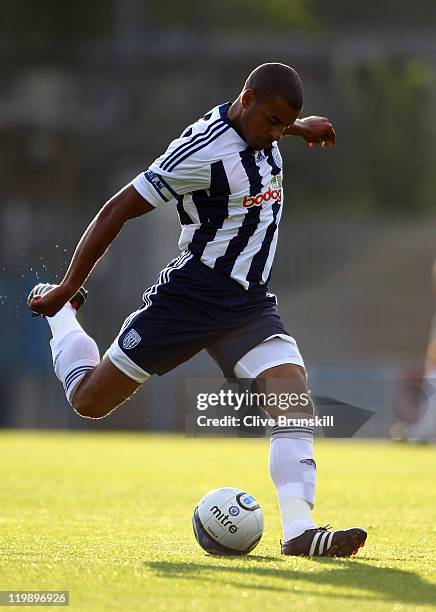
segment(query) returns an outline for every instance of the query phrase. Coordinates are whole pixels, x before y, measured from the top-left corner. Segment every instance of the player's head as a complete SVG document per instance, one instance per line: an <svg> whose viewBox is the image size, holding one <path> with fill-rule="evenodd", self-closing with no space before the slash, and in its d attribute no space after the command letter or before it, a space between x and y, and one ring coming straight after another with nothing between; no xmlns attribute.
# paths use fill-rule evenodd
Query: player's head
<svg viewBox="0 0 436 612"><path fill-rule="evenodd" d="M272 142L280 139L284 130L296 120L303 106L303 90L301 81L295 70L287 65L279 63L267 63L259 66L251 72L246 81L239 99L241 106L239 120L239 127L246 142L255 149L262 149L271 146Z"/></svg>

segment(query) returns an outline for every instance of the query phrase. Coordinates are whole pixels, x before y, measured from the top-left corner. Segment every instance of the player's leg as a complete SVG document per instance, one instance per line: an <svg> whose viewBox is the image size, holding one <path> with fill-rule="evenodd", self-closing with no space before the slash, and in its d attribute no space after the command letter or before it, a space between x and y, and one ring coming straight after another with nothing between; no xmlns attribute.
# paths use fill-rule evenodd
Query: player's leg
<svg viewBox="0 0 436 612"><path fill-rule="evenodd" d="M292 394L293 407L286 401L280 405L264 407L271 417L275 417L277 425L271 429L269 471L276 488L282 521L284 541L292 539L305 531L316 527L311 514L314 505L316 482L316 466L313 450L313 428L309 425L297 425L300 419L304 423L313 417L313 406L306 387L306 374L303 366L287 363L263 370L257 377L257 381L261 381L268 397L285 398ZM279 417L296 420L292 426L279 424Z"/></svg>
<svg viewBox="0 0 436 612"><path fill-rule="evenodd" d="M85 417L100 418L108 414L129 397L153 374L162 375L189 359L203 348L206 340L215 330L215 318L211 315L210 330L198 327L198 314L193 297L196 286L190 284L194 262L191 253L184 252L159 273L156 283L144 293L144 305L126 319L117 337L109 348L101 363L97 344L83 329L76 318L76 310L80 305L74 298L52 317L46 317L53 335L51 346L55 373L63 383L67 398L77 412ZM53 285L39 284L32 291L28 299L52 289ZM173 299L185 295L187 299L183 302Z"/></svg>
<svg viewBox="0 0 436 612"><path fill-rule="evenodd" d="M281 338L272 338L258 345L239 360L234 369L238 378L247 378L255 380L265 393L272 394L277 398L292 398L292 406L290 401L265 408L272 417L276 418L276 426L272 428L270 450L270 474L276 487L282 520L284 541L282 548L283 554L322 555L347 556L356 552L366 539L366 533L359 529L329 532L324 528L317 528L310 514L314 505L316 478L316 465L313 455L313 427L307 424L307 420L313 417L313 405L308 392L304 364L295 341L288 341ZM278 416L286 417L287 423L281 425Z"/></svg>
<svg viewBox="0 0 436 612"><path fill-rule="evenodd" d="M149 376L144 372L142 381L132 379L112 364L106 356L100 363L99 351L95 342L84 330L76 318L77 311L86 299L86 292L82 290L53 317L45 317L50 327L53 336L50 342L54 368L56 375L63 384L67 399L76 411L82 416L93 418L100 418L110 412L134 393L137 389ZM42 295L54 286L47 284L38 284L29 295L29 300L35 295Z"/></svg>
<svg viewBox="0 0 436 612"><path fill-rule="evenodd" d="M106 416L125 401L130 398L142 384L134 380L121 371L111 362L109 358L105 355L100 363L92 370L85 375L75 390L70 401L75 411L81 416L89 418L101 418Z"/></svg>
<svg viewBox="0 0 436 612"><path fill-rule="evenodd" d="M270 474L276 487L282 520L284 541L287 541L316 526L310 514L314 505L316 478L316 465L313 455L313 428L309 426L280 427L278 425L272 429L270 447ZM305 370L303 361L296 345L281 338L273 338L260 344L246 354L235 366L235 373L238 378L256 379L259 390L269 394L268 397L286 397L290 393L295 394L293 405L274 406L264 407L268 414L276 419L280 416L309 419L313 417L313 406L307 391ZM297 363L283 363L287 359L292 360Z"/></svg>

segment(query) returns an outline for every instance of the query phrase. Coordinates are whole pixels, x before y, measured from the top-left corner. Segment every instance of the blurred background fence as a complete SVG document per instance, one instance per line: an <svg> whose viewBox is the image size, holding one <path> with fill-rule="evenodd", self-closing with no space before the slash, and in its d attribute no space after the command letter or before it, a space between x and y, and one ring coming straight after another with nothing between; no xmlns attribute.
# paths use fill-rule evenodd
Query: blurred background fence
<svg viewBox="0 0 436 612"><path fill-rule="evenodd" d="M236 97L249 71L259 63L278 60L293 65L302 77L305 90L304 114L328 115L337 129L338 145L334 151L309 150L304 142L290 137L280 144L285 162L285 206L271 288L278 295L281 317L297 340L313 377L335 371L338 396L356 372L376 381L394 381L404 371L422 366L432 311L430 278L435 251L435 122L436 8L433 2L386 2L377 7L377 22L367 5L328 1L220 2L159 2L141 0L77 2L69 7L59 3L18 0L0 4L0 146L1 240L0 252L1 390L0 426L180 429L184 424L183 387L186 376L219 375L209 356L202 354L162 379L153 379L125 406L107 420L91 424L72 413L51 370L46 322L32 319L24 306L26 293L39 280L60 281L82 231L106 199L144 169L190 123L214 105ZM138 306L143 290L153 283L160 268L177 253L178 219L171 206L129 223L89 280L90 297L81 321L103 350L111 343L126 315ZM387 410L389 401L380 406L376 389L370 408Z"/></svg>

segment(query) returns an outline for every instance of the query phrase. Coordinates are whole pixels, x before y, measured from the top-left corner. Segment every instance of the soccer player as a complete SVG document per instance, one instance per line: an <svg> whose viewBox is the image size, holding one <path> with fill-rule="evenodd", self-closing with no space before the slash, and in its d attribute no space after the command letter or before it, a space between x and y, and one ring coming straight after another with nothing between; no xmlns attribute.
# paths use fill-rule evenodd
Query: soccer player
<svg viewBox="0 0 436 612"><path fill-rule="evenodd" d="M303 103L303 88L298 74L286 64L270 63L259 66L250 74L239 96L233 102L218 105L189 127L153 163L104 205L80 240L61 285L39 284L29 293L29 309L46 317L52 332L51 348L55 373L62 382L69 402L78 414L93 419L104 417L131 396L153 374L162 375L206 348L227 377L248 378L265 384L268 391L285 391L307 398L305 366L295 340L287 333L278 315L276 298L267 292L284 201L282 182L282 160L277 143L285 135L302 136L311 147L335 145L335 133L329 121L321 116L298 119ZM81 286L126 222L168 203L175 202L182 229L179 244L181 255L160 272L156 284L143 292L143 306L127 317L119 333L101 361L95 341L86 334L76 318L76 311L87 295ZM276 487L283 526L283 555L349 556L356 553L366 540L366 531L357 528L335 531L316 527L311 515L315 494L316 466L313 456L313 428L305 426L276 426L272 430L270 450L270 474ZM312 403L301 401L291 415L312 416ZM275 418L281 412L270 405L264 408Z"/></svg>

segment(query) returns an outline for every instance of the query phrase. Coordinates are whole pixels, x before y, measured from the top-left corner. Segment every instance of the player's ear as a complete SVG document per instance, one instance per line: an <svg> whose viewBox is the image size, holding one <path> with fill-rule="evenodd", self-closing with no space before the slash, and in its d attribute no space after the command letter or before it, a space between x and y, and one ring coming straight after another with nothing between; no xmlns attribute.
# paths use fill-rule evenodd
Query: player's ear
<svg viewBox="0 0 436 612"><path fill-rule="evenodd" d="M256 95L253 89L246 89L242 92L240 100L243 110L247 110L251 108L256 102Z"/></svg>

